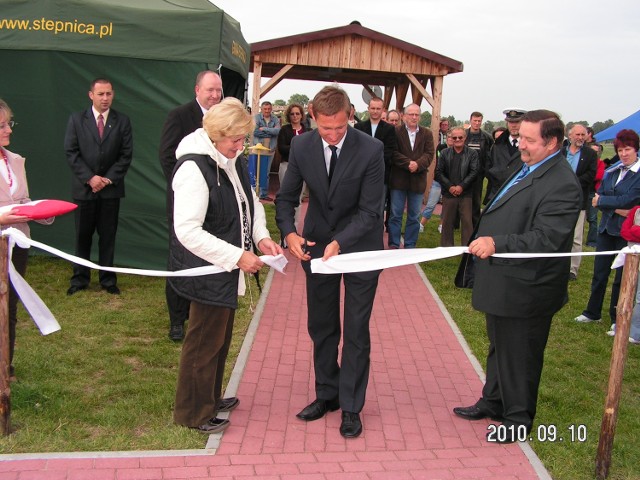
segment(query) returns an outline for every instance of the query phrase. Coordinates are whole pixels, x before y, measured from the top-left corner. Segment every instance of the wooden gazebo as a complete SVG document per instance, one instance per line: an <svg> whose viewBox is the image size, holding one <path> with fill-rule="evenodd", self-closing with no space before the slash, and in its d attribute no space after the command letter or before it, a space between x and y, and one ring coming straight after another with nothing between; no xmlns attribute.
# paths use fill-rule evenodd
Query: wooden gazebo
<svg viewBox="0 0 640 480"><path fill-rule="evenodd" d="M250 69L253 73L253 85L251 103L252 111L258 111L261 98L284 79L295 79L360 84L373 96L372 86L382 87L385 108L389 108L394 91L396 99L395 108L399 110L404 106L410 87L412 102L420 105L423 98L432 106L432 132L437 136L441 111L443 79L447 74L462 72L464 66L461 62L364 27L357 21L346 26L274 39L251 44L251 56ZM271 77L266 83L262 84L262 77Z"/></svg>

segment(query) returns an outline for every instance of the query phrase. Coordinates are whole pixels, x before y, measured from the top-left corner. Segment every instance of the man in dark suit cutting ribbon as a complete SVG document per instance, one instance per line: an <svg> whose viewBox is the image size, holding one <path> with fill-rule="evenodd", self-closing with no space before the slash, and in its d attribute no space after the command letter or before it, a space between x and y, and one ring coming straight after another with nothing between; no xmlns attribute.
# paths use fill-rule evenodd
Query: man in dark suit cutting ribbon
<svg viewBox="0 0 640 480"><path fill-rule="evenodd" d="M313 342L316 399L296 416L309 422L321 418L328 412L342 409L340 432L344 437L358 437L363 430L359 413L364 405L370 365L370 338L369 323L380 271L331 275L315 274L310 271L310 259L315 258L327 259L338 254L383 249L384 162L382 142L348 126L350 102L346 93L338 87L325 87L313 98L313 111L317 129L294 138L291 144L288 169L276 200L276 221L288 244L290 252L302 261L307 281L308 330ZM309 186L309 204L301 236L296 231L294 221L295 209L298 205L303 182ZM338 347L341 339L340 310L341 280L344 280L344 330L341 365L338 364Z"/></svg>

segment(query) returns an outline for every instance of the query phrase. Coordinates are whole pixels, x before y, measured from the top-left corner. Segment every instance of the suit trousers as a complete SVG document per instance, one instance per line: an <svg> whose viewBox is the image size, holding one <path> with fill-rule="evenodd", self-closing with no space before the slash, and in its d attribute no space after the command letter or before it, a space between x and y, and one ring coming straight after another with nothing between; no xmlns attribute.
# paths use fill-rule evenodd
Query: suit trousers
<svg viewBox="0 0 640 480"><path fill-rule="evenodd" d="M76 244L75 255L90 261L93 235L97 231L99 238L98 242L99 252L98 265L111 267L114 263L115 243L119 214L120 198L113 198L105 199L100 197L94 200L74 200L78 207L75 211ZM91 268L74 264L71 286L86 287L90 282ZM116 273L99 270L99 283L105 288L117 284Z"/></svg>
<svg viewBox="0 0 640 480"><path fill-rule="evenodd" d="M174 423L194 428L204 424L216 414L222 395L222 385L226 360L232 338L235 310L230 308L203 304L191 301L188 327L181 354L176 393L174 413Z"/></svg>
<svg viewBox="0 0 640 480"><path fill-rule="evenodd" d="M525 318L504 317L486 314L487 333L490 342L487 363L486 382L482 392L482 397L477 404L479 408L492 416L502 416L506 424L525 425L529 430L532 426L536 411L538 391L544 360L544 352L550 331L552 316Z"/></svg>
<svg viewBox="0 0 640 480"><path fill-rule="evenodd" d="M608 282L611 271L611 267L616 255L600 255L595 257L591 287L591 294L586 308L582 314L591 319L600 319L602 315L602 310ZM598 234L596 246L596 251L614 251L619 250L627 246L627 241L619 236L609 235L606 231ZM612 324L616 324L616 313L622 275L622 267L615 270L614 282L612 286L609 312Z"/></svg>
<svg viewBox="0 0 640 480"><path fill-rule="evenodd" d="M577 253L582 252L584 225L586 211L581 209L574 231L573 243L571 253ZM581 256L572 256L571 259L571 263L570 272L577 277L579 269L581 262Z"/></svg>
<svg viewBox="0 0 640 480"><path fill-rule="evenodd" d="M364 405L369 376L371 346L369 324L380 271L334 275L314 274L310 272L310 262L303 262L306 276L308 319L308 331L313 343L313 350L316 398L326 400L339 398L342 411L359 413ZM338 364L338 349L341 337L340 306L341 280L344 279L344 304L343 339L341 365Z"/></svg>
<svg viewBox="0 0 640 480"><path fill-rule="evenodd" d="M179 295L171 286L167 277L165 284L165 295L169 316L171 326L182 326L188 317L190 305L190 301ZM173 192L171 184L167 183L167 196L166 200L167 208L167 222L170 236L173 229Z"/></svg>
<svg viewBox="0 0 640 480"><path fill-rule="evenodd" d="M472 196L467 196L451 197L442 195L442 229L440 246L445 247L449 247L454 246L454 228L457 218L460 218L461 230L461 246L467 246L473 232L472 207Z"/></svg>
<svg viewBox="0 0 640 480"><path fill-rule="evenodd" d="M17 310L19 297L12 284L10 286L8 305L9 333L9 338L10 342L9 349L10 356L9 360L10 370L10 376L14 373L13 361L16 337L17 317ZM11 260L17 272L24 277L26 273L28 258L28 250L14 245L11 255Z"/></svg>

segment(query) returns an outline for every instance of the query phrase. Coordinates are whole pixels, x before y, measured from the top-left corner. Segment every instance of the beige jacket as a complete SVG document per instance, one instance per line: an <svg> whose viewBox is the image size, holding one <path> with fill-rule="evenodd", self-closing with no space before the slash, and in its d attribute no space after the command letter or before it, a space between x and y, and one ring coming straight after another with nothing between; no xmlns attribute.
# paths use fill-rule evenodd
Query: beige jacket
<svg viewBox="0 0 640 480"><path fill-rule="evenodd" d="M0 175L0 207L15 204L22 204L30 201L25 168L25 158L6 149L0 147L0 151L4 151L7 156L11 171L14 176L18 186L15 192L12 195L8 184L2 175ZM27 222L14 224L0 225L0 229L4 230L10 227L18 229L28 237L30 237L30 230ZM54 222L54 217L42 220L36 222L48 225Z"/></svg>

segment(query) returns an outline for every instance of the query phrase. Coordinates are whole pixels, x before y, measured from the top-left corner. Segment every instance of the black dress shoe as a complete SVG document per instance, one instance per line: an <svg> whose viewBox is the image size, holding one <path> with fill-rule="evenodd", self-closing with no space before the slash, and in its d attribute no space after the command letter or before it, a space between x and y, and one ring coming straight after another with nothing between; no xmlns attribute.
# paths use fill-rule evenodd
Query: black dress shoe
<svg viewBox="0 0 640 480"><path fill-rule="evenodd" d="M194 428L203 433L208 434L212 434L221 432L225 430L230 424L229 420L216 418L215 417L210 419L206 423Z"/></svg>
<svg viewBox="0 0 640 480"><path fill-rule="evenodd" d="M238 406L240 402L238 398L236 397L231 397L227 398L220 399L220 403L218 408L218 412L229 412L233 410Z"/></svg>
<svg viewBox="0 0 640 480"><path fill-rule="evenodd" d="M328 412L334 411L340 408L338 399L328 400L316 399L316 400L303 409L303 410L296 415L300 420L311 421L316 420L321 418Z"/></svg>
<svg viewBox="0 0 640 480"><path fill-rule="evenodd" d="M468 407L456 407L453 409L453 413L462 418L469 420L478 420L486 418L490 418L497 421L503 419L499 416L494 416L482 410L476 405L473 405Z"/></svg>
<svg viewBox="0 0 640 480"><path fill-rule="evenodd" d="M107 291L107 293L114 295L120 295L121 293L120 289L115 285L109 285L111 286L103 287L103 289Z"/></svg>
<svg viewBox="0 0 640 480"><path fill-rule="evenodd" d="M359 414L350 412L342 411L342 421L340 427L340 433L343 437L348 438L354 438L359 436L362 432L362 425Z"/></svg>
<svg viewBox="0 0 640 480"><path fill-rule="evenodd" d="M79 291L88 289L87 288L87 286L80 286L72 285L66 292L68 296L70 296L78 292Z"/></svg>
<svg viewBox="0 0 640 480"><path fill-rule="evenodd" d="M178 342L183 340L184 336L184 327L181 325L170 325L170 330L168 335L171 340L175 342Z"/></svg>

